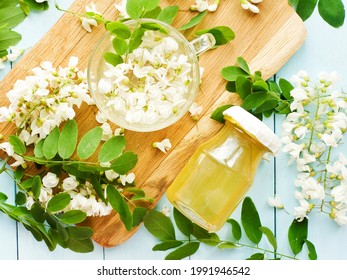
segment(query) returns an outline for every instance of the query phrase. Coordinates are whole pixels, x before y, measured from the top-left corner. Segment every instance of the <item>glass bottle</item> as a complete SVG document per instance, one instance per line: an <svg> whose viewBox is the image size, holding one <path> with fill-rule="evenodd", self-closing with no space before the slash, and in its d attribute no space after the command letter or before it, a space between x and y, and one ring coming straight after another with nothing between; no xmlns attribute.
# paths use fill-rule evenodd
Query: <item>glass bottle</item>
<svg viewBox="0 0 347 280"><path fill-rule="evenodd" d="M224 117L226 121L224 126L216 135L206 142L200 145L168 189L167 194L168 199L174 206L179 211L195 223L211 232L216 232L221 228L248 191L253 181L258 166L265 153L270 153L274 155L278 152L280 145L279 139L265 124L239 106L234 106L224 111Z"/></svg>

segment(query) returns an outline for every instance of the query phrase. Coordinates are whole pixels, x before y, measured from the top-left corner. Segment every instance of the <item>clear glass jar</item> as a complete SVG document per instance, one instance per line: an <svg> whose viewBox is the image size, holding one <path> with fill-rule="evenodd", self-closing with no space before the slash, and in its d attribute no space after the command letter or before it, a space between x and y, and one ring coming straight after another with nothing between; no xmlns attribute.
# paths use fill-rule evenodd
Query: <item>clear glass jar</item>
<svg viewBox="0 0 347 280"><path fill-rule="evenodd" d="M199 146L167 191L167 197L174 207L190 219L195 223L211 232L216 232L221 228L248 191L253 181L258 166L265 153L270 153L275 154L279 150L280 144L279 140L275 134L263 123L252 115L240 107L235 106L225 111L224 115L226 122L223 128L212 138Z"/></svg>

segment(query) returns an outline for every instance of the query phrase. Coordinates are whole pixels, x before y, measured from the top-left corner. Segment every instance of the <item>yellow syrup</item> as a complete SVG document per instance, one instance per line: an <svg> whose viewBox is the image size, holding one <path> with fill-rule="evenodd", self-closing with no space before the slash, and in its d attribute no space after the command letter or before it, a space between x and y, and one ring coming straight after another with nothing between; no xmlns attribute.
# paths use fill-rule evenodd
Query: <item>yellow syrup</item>
<svg viewBox="0 0 347 280"><path fill-rule="evenodd" d="M226 118L226 124L213 138L199 146L167 191L167 197L174 207L190 219L195 223L211 232L216 232L224 225L226 221L248 191L253 181L257 167L264 154L270 151L252 136L236 124L232 122L232 119Z"/></svg>

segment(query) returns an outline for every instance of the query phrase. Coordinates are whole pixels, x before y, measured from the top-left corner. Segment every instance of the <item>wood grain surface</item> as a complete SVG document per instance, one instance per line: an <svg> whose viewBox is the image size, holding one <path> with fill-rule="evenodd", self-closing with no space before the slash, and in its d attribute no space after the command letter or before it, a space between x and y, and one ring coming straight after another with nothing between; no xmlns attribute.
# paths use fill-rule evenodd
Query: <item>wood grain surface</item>
<svg viewBox="0 0 347 280"><path fill-rule="evenodd" d="M188 114L175 124L165 129L156 132L144 133L126 131L127 149L135 151L138 155L139 161L134 170L136 177L136 185L145 191L146 195L154 198L154 203L149 206L154 207L157 201L162 197L169 186L199 144L214 135L220 128L220 124L210 119L211 112L220 105L231 103L237 103L238 99L233 95L225 91L225 83L220 75L220 71L224 66L234 65L238 56L242 56L249 62L251 70L261 70L265 78L269 78L280 69L304 42L306 35L306 30L301 20L285 0L265 1L258 5L262 13L254 14L241 8L238 1L222 0L219 9L214 13L209 13L203 22L194 29L183 32L188 37L196 29L210 28L219 25L225 25L231 27L236 35L236 39L229 44L203 54L200 59L200 65L205 68L205 72L199 93L196 100L198 104L203 106L203 114L197 123ZM71 56L78 56L80 60L79 67L82 69L86 67L92 50L97 41L105 32L103 26L96 27L91 34L82 29L79 19L69 14L64 14L54 27L20 61L0 84L0 107L9 105L5 95L13 86L16 80L21 79L30 74L30 70L46 60L52 61L55 66L66 65ZM117 214L101 218L91 218L86 223L94 229L93 239L99 244L105 247L115 246L125 241L136 232L136 228L129 232L123 226ZM79 123L80 135L99 124L95 121L96 106L85 106L77 111L76 121ZM162 5L179 5L180 12L172 25L179 27L196 14L187 10L193 1L181 0L163 0ZM101 0L96 2L98 10L108 19L116 19L117 15L114 6L114 0ZM173 148L165 154L150 146L153 142L162 140L169 137ZM86 5L90 4L90 0L75 0L69 10L83 13ZM0 123L0 131L5 137L15 132L14 126L4 123Z"/></svg>

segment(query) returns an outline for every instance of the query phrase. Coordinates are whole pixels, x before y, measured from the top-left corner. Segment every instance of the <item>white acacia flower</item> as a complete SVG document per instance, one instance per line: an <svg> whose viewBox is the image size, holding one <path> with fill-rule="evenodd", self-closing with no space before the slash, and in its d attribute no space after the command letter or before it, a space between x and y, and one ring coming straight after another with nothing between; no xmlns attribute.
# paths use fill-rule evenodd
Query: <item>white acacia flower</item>
<svg viewBox="0 0 347 280"><path fill-rule="evenodd" d="M98 25L96 20L91 18L83 17L80 18L82 25L82 27L88 32L92 32L91 26L96 26Z"/></svg>
<svg viewBox="0 0 347 280"><path fill-rule="evenodd" d="M134 173L130 173L126 175L121 175L119 176L119 180L120 180L122 185L125 186L127 184L132 184L134 182L135 178L135 174Z"/></svg>
<svg viewBox="0 0 347 280"><path fill-rule="evenodd" d="M59 179L55 173L49 172L42 178L42 180L43 186L47 188L52 188L56 187L59 183Z"/></svg>
<svg viewBox="0 0 347 280"><path fill-rule="evenodd" d="M170 149L171 149L172 146L170 141L169 139L165 139L160 142L155 142L151 145L155 148L157 148L164 153L168 152L166 151Z"/></svg>
<svg viewBox="0 0 347 280"><path fill-rule="evenodd" d="M23 56L24 51L25 50L17 47L12 46L10 47L9 48L10 52L9 53L7 56L8 60L12 62L16 61L22 54Z"/></svg>
<svg viewBox="0 0 347 280"><path fill-rule="evenodd" d="M347 209L345 206L344 208L340 210L341 209L334 208L330 214L330 216L337 224L341 226L343 225L347 225Z"/></svg>
<svg viewBox="0 0 347 280"><path fill-rule="evenodd" d="M32 206L35 202L34 198L32 196L28 196L26 197L26 201L25 205L28 210L31 210Z"/></svg>
<svg viewBox="0 0 347 280"><path fill-rule="evenodd" d="M98 111L97 115L96 116L96 121L101 124L105 123L105 121L106 123L108 119L107 118L101 111Z"/></svg>
<svg viewBox="0 0 347 280"><path fill-rule="evenodd" d="M112 182L113 181L119 178L120 175L114 171L112 170L107 170L106 172L105 170L105 175L108 180Z"/></svg>
<svg viewBox="0 0 347 280"><path fill-rule="evenodd" d="M243 9L252 11L254 13L259 13L260 11L258 7L250 3L249 1L245 0L241 0L241 5Z"/></svg>
<svg viewBox="0 0 347 280"><path fill-rule="evenodd" d="M102 136L102 140L105 141L109 140L113 136L113 132L109 123L105 122L106 123L103 123L101 127L103 132Z"/></svg>
<svg viewBox="0 0 347 280"><path fill-rule="evenodd" d="M269 197L268 200L268 202L269 206L274 207L279 209L283 209L284 207L284 206L279 196L277 194L273 197Z"/></svg>
<svg viewBox="0 0 347 280"><path fill-rule="evenodd" d="M64 179L63 182L62 186L65 191L71 191L76 189L79 183L76 178L75 176L71 176L69 177Z"/></svg>
<svg viewBox="0 0 347 280"><path fill-rule="evenodd" d="M42 3L47 1L49 0L34 0L38 3Z"/></svg>
<svg viewBox="0 0 347 280"><path fill-rule="evenodd" d="M14 150L12 145L8 142L2 142L4 143L0 143L0 149L4 151L9 156L13 156L14 154Z"/></svg>
<svg viewBox="0 0 347 280"><path fill-rule="evenodd" d="M294 208L294 213L295 219L299 221L299 222L303 221L304 218L306 218L308 213L312 210L313 206L313 204L311 204L307 201L303 199L301 200L299 200L300 206Z"/></svg>
<svg viewBox="0 0 347 280"><path fill-rule="evenodd" d="M120 5L115 4L115 8L119 11L120 15L120 18L129 18L129 14L128 16L126 9L127 0L122 0Z"/></svg>
<svg viewBox="0 0 347 280"><path fill-rule="evenodd" d="M171 212L170 208L164 205L164 207L163 205L161 211L165 216L170 217L170 212Z"/></svg>
<svg viewBox="0 0 347 280"><path fill-rule="evenodd" d="M189 110L190 114L191 112L191 118L192 116L193 120L197 121L199 119L199 115L201 114L203 109L201 105L200 107L195 101L191 106Z"/></svg>

